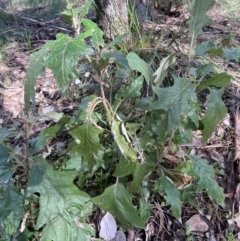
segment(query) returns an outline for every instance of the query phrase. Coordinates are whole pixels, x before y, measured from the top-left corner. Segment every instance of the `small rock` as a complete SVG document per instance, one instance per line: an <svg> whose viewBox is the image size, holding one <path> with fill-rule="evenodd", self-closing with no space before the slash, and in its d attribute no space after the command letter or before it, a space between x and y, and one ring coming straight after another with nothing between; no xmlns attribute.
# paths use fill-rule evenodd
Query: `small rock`
<svg viewBox="0 0 240 241"><path fill-rule="evenodd" d="M188 225L191 232L207 232L209 228L206 222L204 222L201 218L199 214L197 214L193 216L185 223Z"/></svg>

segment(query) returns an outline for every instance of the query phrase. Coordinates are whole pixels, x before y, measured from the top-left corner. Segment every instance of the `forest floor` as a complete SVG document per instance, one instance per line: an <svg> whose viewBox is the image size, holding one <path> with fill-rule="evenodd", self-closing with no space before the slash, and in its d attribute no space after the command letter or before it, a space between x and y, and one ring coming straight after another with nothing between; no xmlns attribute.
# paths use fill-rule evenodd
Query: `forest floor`
<svg viewBox="0 0 240 241"><path fill-rule="evenodd" d="M235 148L239 145L238 134L240 137L240 116L238 112L240 100L240 63L236 61L226 63L220 58L215 63L216 67L225 71L233 76L233 80L225 92L223 97L228 109L228 113L206 144L202 145L193 141L192 146L199 155L215 166L219 185L224 188L225 200L225 205L217 207L207 198L199 196L199 211L188 205L184 206L181 220L177 220L163 210L160 205L156 203L152 204L152 215L145 230L135 230L135 240L226 240L232 241L240 239L240 152ZM22 11L17 13L19 17L16 21L11 19L5 21L4 26L0 33L3 38L0 48L0 126L18 130L15 133L22 131L25 119L23 110L24 102L24 88L23 83L28 66L30 54L40 47L48 40L54 40L57 33L62 33L73 35L74 31L58 17L48 20L34 19L33 15L29 16ZM154 27L154 36L161 39L158 43L158 48L166 48L169 42L174 38L171 48L182 53L187 53L190 40L188 32L183 27L188 17L186 10L179 9L168 15L159 14L161 21L155 23L148 21L143 23L144 31L150 31ZM219 14L216 9L210 12L213 23L203 29L203 33L198 39L198 43L208 40L239 48L240 44L240 20L232 19L226 14ZM59 98L59 93L52 73L47 71L46 76L37 78L36 93L36 99L39 106L39 116L55 111L62 111L66 113L71 113L79 103L72 103L64 98ZM188 234L184 225L187 221L190 231ZM169 155L167 161L173 161L176 157ZM44 11L44 7L40 6L35 11ZM18 134L13 142L18 143ZM157 46L149 46L150 49ZM181 31L181 36L177 34ZM36 128L36 132L40 131ZM170 237L166 239L162 237Z"/></svg>

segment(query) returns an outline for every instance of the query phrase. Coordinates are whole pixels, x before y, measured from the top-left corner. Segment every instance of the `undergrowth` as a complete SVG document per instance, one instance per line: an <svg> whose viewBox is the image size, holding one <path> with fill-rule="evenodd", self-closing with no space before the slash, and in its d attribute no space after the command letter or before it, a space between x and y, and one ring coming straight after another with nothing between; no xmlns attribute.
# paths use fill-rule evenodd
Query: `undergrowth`
<svg viewBox="0 0 240 241"><path fill-rule="evenodd" d="M173 215L177 218L181 218L183 202L196 206L195 194L205 192L213 203L223 204L224 200L223 190L215 180L214 168L203 159L182 148L183 144L191 142L193 132L201 132L201 140L204 144L228 111L221 97L232 77L224 72L214 74L213 63L204 64L190 69L192 59L196 57L194 51L196 38L201 34L203 25L211 24L211 19L205 14L214 4L214 0L197 0L190 7L191 17L188 24L192 40L188 58L189 72L183 77L167 72L170 66L173 71L179 54L167 51L168 55L162 58L158 65L147 62L134 51L128 52L119 50L119 46L124 43L124 36L119 36L111 42L104 42L103 33L95 23L79 15L78 22L83 30L75 37L70 37L64 34L58 34L55 41L49 41L38 51L31 55L25 83L25 108L26 112L22 144L12 147L7 139L13 134L6 128L0 128L0 224L0 232L1 240L86 240L95 239L96 233L89 219L95 207L113 215L122 229L144 228L150 214L150 199L160 193L169 206ZM44 75L46 67L51 69L62 94L70 92L73 82L77 79L81 80L86 71L94 76L92 83L83 83L81 89L87 96L80 98L77 111L71 116L61 113L52 113L44 116L45 120L51 124L41 130L39 134L32 136L33 127L39 124L39 118L34 115L33 107L35 100L35 86L38 75ZM232 49L224 49L219 46L201 44L197 49L198 55L215 54L226 56L227 60L235 59L237 52ZM164 156L169 152L182 154L175 167L169 169L164 161ZM54 149L50 146L63 132L66 137L64 145L59 149ZM202 104L198 98L199 93L206 91L206 110L201 108Z"/></svg>

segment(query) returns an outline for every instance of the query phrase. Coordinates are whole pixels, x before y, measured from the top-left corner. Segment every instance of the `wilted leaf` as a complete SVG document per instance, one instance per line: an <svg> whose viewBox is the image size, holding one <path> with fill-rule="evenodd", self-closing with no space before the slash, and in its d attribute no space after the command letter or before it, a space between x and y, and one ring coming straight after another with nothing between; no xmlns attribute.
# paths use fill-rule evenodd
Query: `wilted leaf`
<svg viewBox="0 0 240 241"><path fill-rule="evenodd" d="M92 199L93 203L102 209L109 212L116 217L117 221L121 224L122 227L129 227L132 225L136 227L143 228L144 228L144 224L146 220L141 219L132 203L132 197L121 183L117 183L109 187L104 190L104 193L99 196Z"/></svg>
<svg viewBox="0 0 240 241"><path fill-rule="evenodd" d="M104 239L104 241L108 241L112 240L115 236L117 231L117 227L115 219L111 214L112 213L107 212L102 219L100 223L100 230L99 237Z"/></svg>
<svg viewBox="0 0 240 241"><path fill-rule="evenodd" d="M223 93L223 89L219 89L211 88L211 91L207 98L207 109L202 121L204 128L202 132L202 142L205 143L211 136L213 132L216 128L218 123L224 118L227 112L227 108L222 100L221 96Z"/></svg>
<svg viewBox="0 0 240 241"><path fill-rule="evenodd" d="M115 142L116 142L118 146L121 153L126 157L130 159L130 160L135 162L137 160L137 156L135 152L130 145L125 139L124 135L122 135L121 130L121 124L123 123L117 120L113 119L112 121L111 130L113 134Z"/></svg>
<svg viewBox="0 0 240 241"><path fill-rule="evenodd" d="M172 54L162 59L161 64L160 62L160 67L157 69L153 75L153 76L157 76L156 77L154 80L154 82L156 86L160 86L162 83L162 82L166 76L167 75L167 71L168 67L175 63L176 59L176 54L174 54L176 53Z"/></svg>
<svg viewBox="0 0 240 241"><path fill-rule="evenodd" d="M135 70L141 73L145 78L148 83L152 83L151 82L153 78L153 71L150 66L149 64L148 64L143 60L135 53L132 52L127 55L127 57L128 63L132 70Z"/></svg>

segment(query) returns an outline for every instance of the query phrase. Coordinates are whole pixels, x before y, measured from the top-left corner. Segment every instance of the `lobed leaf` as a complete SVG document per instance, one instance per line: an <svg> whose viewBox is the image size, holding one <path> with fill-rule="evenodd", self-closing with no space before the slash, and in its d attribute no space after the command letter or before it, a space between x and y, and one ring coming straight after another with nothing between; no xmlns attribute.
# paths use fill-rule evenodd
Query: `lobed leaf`
<svg viewBox="0 0 240 241"><path fill-rule="evenodd" d="M141 76L136 79L128 86L126 86L120 91L116 94L116 99L119 100L123 98L127 98L132 99L139 97L141 94L141 92L140 92L142 88L143 82L144 81L143 76Z"/></svg>
<svg viewBox="0 0 240 241"><path fill-rule="evenodd" d="M111 213L117 220L123 228L126 227L131 227L131 224L132 225L136 227L143 228L146 220L144 220L139 216L137 211L133 205L132 202L132 197L131 195L120 182L115 184L105 189L103 194L94 198L92 198L93 203L105 211L107 211Z"/></svg>
<svg viewBox="0 0 240 241"><path fill-rule="evenodd" d="M54 126L47 128L43 129L38 136L31 141L32 147L31 152L32 150L32 154L33 154L40 150L45 146L48 144L49 140L50 139L56 136L57 132L60 130L60 126L58 125L54 125Z"/></svg>
<svg viewBox="0 0 240 241"><path fill-rule="evenodd" d="M74 218L78 217L82 217L86 203L90 201L90 197L86 193L81 191L73 184L73 180L77 177L77 171L57 171L52 168L41 156L37 156L33 158L35 162L31 169L28 183L27 188L27 196L30 196L35 193L40 193L39 214L37 220L36 226L37 230L45 225L50 225L54 224L54 221L60 217L62 217L62 221L67 228L67 222L74 223ZM84 227L80 227L84 233Z"/></svg>
<svg viewBox="0 0 240 241"><path fill-rule="evenodd" d="M8 129L6 128L0 128L0 144L2 144L6 137L10 135L10 133Z"/></svg>
<svg viewBox="0 0 240 241"><path fill-rule="evenodd" d="M6 163L10 157L11 155L11 149L8 147L2 144L0 144L0 165L2 165Z"/></svg>
<svg viewBox="0 0 240 241"><path fill-rule="evenodd" d="M83 162L88 166L92 167L97 164L98 164L102 161L103 149L103 148L100 143L99 136L102 132L103 131L93 125L89 122L85 122L80 126L72 131L68 132L75 140L68 154L73 157L77 157L82 156L83 158Z"/></svg>
<svg viewBox="0 0 240 241"><path fill-rule="evenodd" d="M222 100L221 95L222 95L224 90L223 89L219 89L211 88L211 91L207 98L207 109L202 121L204 128L202 132L202 142L204 143L211 137L212 133L216 128L218 124L225 116L227 112L227 108Z"/></svg>
<svg viewBox="0 0 240 241"><path fill-rule="evenodd" d="M92 45L95 49L99 49L99 46L103 44L104 42L103 35L103 31L99 28L97 24L92 21L92 20L84 18L83 20L83 24L85 27L85 32L91 32L91 37L90 42L91 40Z"/></svg>
<svg viewBox="0 0 240 241"><path fill-rule="evenodd" d="M57 34L56 40L52 45L50 51L49 56L45 62L45 66L52 70L56 79L58 86L61 90L65 90L69 85L74 78L78 78L78 74L76 72L76 64L77 66L79 56L84 55L92 55L93 51L84 41L85 38L91 36L92 32L88 30L87 32L81 33L76 37L72 38L64 34Z"/></svg>
<svg viewBox="0 0 240 241"><path fill-rule="evenodd" d="M155 191L163 192L161 193L166 193L166 199L167 203L171 205L171 209L173 214L176 218L180 218L181 217L182 209L181 194L177 187L174 184L170 179L163 175L156 181L154 188Z"/></svg>
<svg viewBox="0 0 240 241"><path fill-rule="evenodd" d="M189 105L190 102L197 103L197 99L195 91L195 85L191 83L188 79L176 78L173 86L165 88L155 87L153 85L153 91L157 94L158 100L151 103L147 110L164 110L166 113L165 119L167 120L167 128L166 133L171 134L172 130L177 127L182 123L182 116L188 116L190 108L191 108L193 108L193 104L191 107ZM194 114L198 115L198 110L196 109Z"/></svg>
<svg viewBox="0 0 240 241"><path fill-rule="evenodd" d="M191 13L191 17L189 21L188 22L190 28L190 32L194 41L196 38L196 37L202 33L202 27L203 27L212 23L212 21L206 14L214 4L216 2L213 0L196 0L198 1L193 1L192 4L191 8L189 10L190 15Z"/></svg>
<svg viewBox="0 0 240 241"><path fill-rule="evenodd" d="M45 69L44 62L48 56L49 52L53 45L53 42L47 42L38 52L34 53L30 56L30 62L27 70L25 82L24 80L24 97L25 109L29 111L30 104L30 100L32 100L34 104L35 102L35 89L36 81L37 77L41 74L44 75L45 73Z"/></svg>
<svg viewBox="0 0 240 241"><path fill-rule="evenodd" d="M48 240L57 241L65 241L67 240L72 241L77 240L86 241L90 241L92 236L94 235L94 231L91 226L91 225L78 221L78 219L73 220L72 219L70 223L65 220L65 218L59 215L52 222L52 223L47 225L43 230L43 234L41 238L40 237L40 241L50 241Z"/></svg>
<svg viewBox="0 0 240 241"><path fill-rule="evenodd" d="M228 62L229 61L233 60L238 61L240 58L240 48L233 48L233 47L229 49L223 49L224 54Z"/></svg>
<svg viewBox="0 0 240 241"><path fill-rule="evenodd" d="M4 229L6 233L10 236L12 236L16 231L19 226L24 214L23 203L23 196L16 188L12 182L11 182L6 185L4 185L0 186L3 190L4 191L3 193L1 189L0 192L1 196L0 203L0 223L4 224Z"/></svg>
<svg viewBox="0 0 240 241"><path fill-rule="evenodd" d="M191 176L195 177L196 180L198 180L198 184L195 191L199 191L206 190L208 194L211 199L216 201L219 204L223 204L224 200L224 195L223 190L218 184L214 178L215 176L215 172L212 166L206 163L206 161L201 158L193 156L190 156L190 160L189 160L185 162L181 165L176 168L176 171L183 173L185 173ZM185 198L187 197L186 194L187 194L185 191Z"/></svg>

